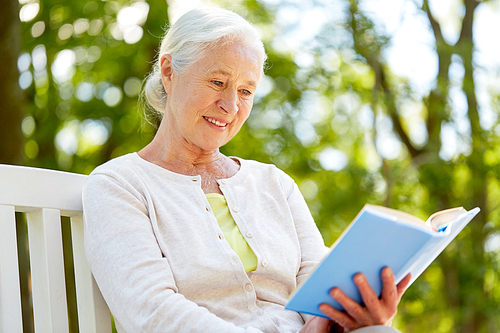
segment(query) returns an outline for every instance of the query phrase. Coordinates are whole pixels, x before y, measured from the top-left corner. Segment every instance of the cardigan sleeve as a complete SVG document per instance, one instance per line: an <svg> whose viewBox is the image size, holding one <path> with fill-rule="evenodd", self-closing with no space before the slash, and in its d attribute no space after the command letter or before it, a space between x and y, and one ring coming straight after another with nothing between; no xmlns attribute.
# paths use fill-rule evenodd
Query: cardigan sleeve
<svg viewBox="0 0 500 333"><path fill-rule="evenodd" d="M120 327L127 332L186 332L191 330L209 332L262 332L256 328L242 328L222 319L178 293L175 281L167 259L162 254L154 234L143 195L122 178L114 174L93 173L87 180L83 194L85 237L85 251L89 265L103 296Z"/></svg>
<svg viewBox="0 0 500 333"><path fill-rule="evenodd" d="M294 222L298 239L299 240L301 255L301 261L299 270L297 273L297 286L312 272L315 267L322 259L328 249L325 245L322 237L311 214L306 202L299 189L296 183L292 181L291 191L288 197L288 201Z"/></svg>

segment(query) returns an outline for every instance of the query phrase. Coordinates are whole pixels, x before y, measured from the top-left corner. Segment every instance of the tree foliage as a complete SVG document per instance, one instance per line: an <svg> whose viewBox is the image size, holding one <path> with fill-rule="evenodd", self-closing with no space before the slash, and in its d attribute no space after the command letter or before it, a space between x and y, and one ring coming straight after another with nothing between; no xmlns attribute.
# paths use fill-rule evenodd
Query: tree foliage
<svg viewBox="0 0 500 333"><path fill-rule="evenodd" d="M161 37L168 22L167 7L164 1L135 2L121 1L89 1L63 5L56 1L40 1L40 9L36 18L23 24L23 53L20 58L32 64L21 73L21 78L32 77L34 82L24 91L30 101L28 115L22 123L27 142L25 146L26 164L42 166L85 173L89 173L97 164L128 152L137 150L153 136L154 128L142 120L142 115L137 103L138 95L145 73L149 70ZM29 2L23 8L33 3Z"/></svg>
<svg viewBox="0 0 500 333"><path fill-rule="evenodd" d="M428 0L411 2L434 36L434 48L438 61L438 70L433 87L422 96L407 79L392 72L385 54L392 41L367 12L362 1L348 0L338 1L339 14L309 40L307 65L299 59L300 52L280 46L280 36L287 31L276 19L281 5L297 6L297 2L244 0L218 3L236 10L247 18L261 31L269 57L266 73L256 98L252 114L239 134L222 149L223 153L276 164L297 180L327 244L331 245L365 203L386 205L425 218L435 211L453 206L480 207L482 212L411 287L402 299L395 325L404 332L495 332L500 330L500 320L495 310L500 306L498 267L499 211L497 202L500 198L498 121L485 126L481 116L477 93L479 76L474 43L474 14L479 6L490 6L494 1L463 0L459 40L454 45L443 37L442 27L432 11ZM5 48L8 38L2 45L18 63L19 72L0 84L3 90L15 80L24 90L24 97L11 93L16 105L2 110L2 119L12 116L24 120L12 121L14 130L24 132L24 140L0 137L3 148L22 143L23 164L88 173L97 165L119 155L138 150L150 141L156 130L144 119L138 98L141 82L149 70L168 19L166 2L162 0L134 1L87 1L64 4L53 0L23 0L20 6L22 50ZM443 153L450 130L456 134L465 149L447 157ZM466 97L466 114L459 119L452 92L458 90ZM500 91L491 88L485 103L498 114ZM451 66L460 66L464 76L458 80L450 76ZM425 140L414 139L415 127L425 134ZM397 146L396 153L386 153L388 141ZM13 27L1 27L2 37ZM459 129L465 121L468 130ZM4 158L2 162L17 163Z"/></svg>

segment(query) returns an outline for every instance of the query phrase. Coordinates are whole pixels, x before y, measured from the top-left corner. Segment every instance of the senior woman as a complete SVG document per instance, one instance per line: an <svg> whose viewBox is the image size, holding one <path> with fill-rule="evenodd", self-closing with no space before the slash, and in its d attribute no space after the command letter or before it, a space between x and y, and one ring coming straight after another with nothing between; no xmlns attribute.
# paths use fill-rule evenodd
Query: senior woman
<svg viewBox="0 0 500 333"><path fill-rule="evenodd" d="M89 264L99 287L113 315L119 332L328 332L335 326L347 332L374 325L372 329L392 330L389 326L408 279L396 286L390 269L382 272L383 292L381 299L376 296L361 273L354 278L367 306L363 308L336 289L331 295L345 307L346 313L325 305L320 308L331 320L313 316L306 317L283 308L289 295L325 254L324 243L304 200L293 180L274 166L222 155L218 149L236 135L250 113L256 88L262 76L266 57L262 43L253 27L236 13L220 9L206 8L189 11L173 25L163 39L157 61L145 85L145 93L151 106L164 114L155 138L139 152L119 157L100 166L89 176L84 190L85 248Z"/></svg>

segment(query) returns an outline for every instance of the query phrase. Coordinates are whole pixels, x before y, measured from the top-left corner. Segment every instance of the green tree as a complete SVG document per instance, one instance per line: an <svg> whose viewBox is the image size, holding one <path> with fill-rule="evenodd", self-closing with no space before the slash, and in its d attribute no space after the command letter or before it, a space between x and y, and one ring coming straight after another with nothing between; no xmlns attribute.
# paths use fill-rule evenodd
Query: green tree
<svg viewBox="0 0 500 333"><path fill-rule="evenodd" d="M137 99L143 79L155 54L159 39L168 21L167 6L164 1L135 2L123 1L90 1L64 5L56 1L41 1L37 16L23 24L23 53L20 57L32 63L20 76L27 79L25 93L30 101L25 131L27 143L25 148L26 164L88 173L97 165L113 157L136 150L151 138L154 128L142 120L142 115L137 106ZM23 19L23 9L34 4L28 1L21 9L21 19ZM33 76L33 83L28 82Z"/></svg>
<svg viewBox="0 0 500 333"><path fill-rule="evenodd" d="M408 81L392 73L384 52L391 41L371 19L361 1L345 1L345 15L341 23L332 22L317 36L316 63L308 70L306 83L301 87L302 91L312 90L323 99L321 104L311 104L319 111L327 114L323 121L313 123L316 134L315 140L307 143L300 151L301 161L308 161L309 171L306 166L300 173L294 167L287 169L296 176L306 194L313 188L309 203L326 240L331 242L354 216L356 211L366 202L381 204L407 211L425 218L433 212L444 208L462 205L468 208L479 206L483 211L453 245L448 248L407 293L401 305L397 324L404 332L497 332L500 324L497 316L492 309L498 309L497 265L495 252L484 250L488 240L498 237L497 223L498 209L497 154L498 140L496 123L481 127L477 94L478 78L473 34L474 14L480 3L467 0L463 2L464 15L461 19L460 37L454 45L443 38L440 23L435 19L427 1L415 5L417 10L424 13L435 40L435 50L438 60L438 72L433 89L425 96L418 96ZM442 157L445 126L461 134L469 149L449 158ZM349 164L339 172L326 171L321 156L329 146L338 149L348 156ZM460 89L466 98L467 111L465 119L471 129L465 134L460 132L451 95L451 89ZM397 139L403 149L398 156L386 157L377 141L387 134ZM424 126L427 139L423 143L413 141L409 132L416 121ZM449 75L451 65L462 66L464 74L458 85ZM404 108L409 102L420 107L417 117L409 117ZM497 109L499 92L492 90L486 105ZM367 117L373 123L366 126Z"/></svg>
<svg viewBox="0 0 500 333"><path fill-rule="evenodd" d="M427 330L441 326L444 318L451 320L454 332L492 332L499 329L498 316L492 316L488 309L498 308L498 302L485 289L485 274L491 264L484 247L486 238L491 230L485 229L492 213L496 215L488 203L488 183L497 181L490 176L492 168L484 163L485 154L494 152L497 144L496 134L481 128L475 86L474 45L473 32L474 12L480 2L464 0L465 14L461 22L460 39L452 46L443 38L440 24L434 18L427 1L423 1L421 10L425 12L435 38L435 48L439 64L435 87L423 100L423 107L426 111L425 120L428 139L424 145L419 147L410 140L408 133L409 125L398 105L405 94L391 76L379 51L372 49L375 43L365 44L362 38L372 26L353 0L350 9L355 51L370 65L376 78L373 90L374 104L391 119L394 131L406 149L405 167L414 169L418 176L419 183L425 190L428 201L421 206L424 211L429 212L452 206L463 205L469 208L477 206L482 207L482 212L469 227L464 238L459 240L440 257L434 269L440 271L440 278L433 283L440 283L441 288L427 287L435 292L431 306L418 315L426 318L425 322L413 320L406 325L408 331ZM451 113L453 108L450 94L453 84L449 76L453 56L459 56L465 72L461 87L467 99L467 119L470 125L470 150L447 162L440 157L444 124L455 126ZM400 171L401 163L384 161L387 171L383 172L390 192L401 191L408 183ZM388 203L397 207L403 204L392 195ZM420 289L430 282L429 278L420 280Z"/></svg>

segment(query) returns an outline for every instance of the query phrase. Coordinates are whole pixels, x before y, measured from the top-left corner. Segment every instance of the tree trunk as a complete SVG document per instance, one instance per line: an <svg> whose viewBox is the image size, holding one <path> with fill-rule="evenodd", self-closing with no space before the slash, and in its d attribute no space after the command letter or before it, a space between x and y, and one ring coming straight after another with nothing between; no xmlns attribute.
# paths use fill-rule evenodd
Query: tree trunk
<svg viewBox="0 0 500 333"><path fill-rule="evenodd" d="M467 97L468 115L471 127L472 150L468 163L472 174L470 186L471 192L471 206L480 206L482 211L475 222L470 225L472 246L471 252L467 257L465 262L461 262L461 266L465 268L473 261L475 269L470 274L463 276L464 281L471 285L475 286L475 290L471 292L476 295L484 295L483 286L483 277L485 270L485 255L483 246L485 239L483 228L487 221L488 212L487 207L487 169L483 162L483 155L486 150L486 143L484 132L480 125L477 101L475 91L473 57L474 46L473 37L473 29L474 11L479 3L475 0L464 0L466 11L462 25L462 30L457 49L462 59L465 71L462 89ZM485 305L485 297L480 298L469 295L463 295L464 305L469 311L463 313L463 324L458 332L480 332L487 328L488 324L482 309Z"/></svg>
<svg viewBox="0 0 500 333"><path fill-rule="evenodd" d="M2 83L0 86L0 163L15 164L23 164L23 135L21 129L21 123L24 116L23 100L23 93L18 83L19 74L17 68L17 60L21 52L21 33L19 17L19 2L16 0L3 0L1 5L0 24L0 73L2 73Z"/></svg>

